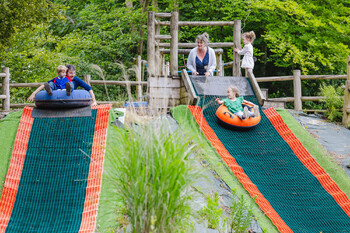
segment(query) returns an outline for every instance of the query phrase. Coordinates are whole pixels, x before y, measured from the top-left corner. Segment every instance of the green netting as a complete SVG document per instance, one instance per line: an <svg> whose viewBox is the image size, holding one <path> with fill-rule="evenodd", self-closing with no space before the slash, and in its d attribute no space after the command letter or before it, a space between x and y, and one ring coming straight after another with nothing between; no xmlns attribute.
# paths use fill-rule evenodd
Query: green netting
<svg viewBox="0 0 350 233"><path fill-rule="evenodd" d="M350 232L350 219L333 198L321 185L315 176L303 165L287 143L285 142L261 110L262 118L260 124L256 127L248 131L236 131L225 129L218 124L215 113L218 106L213 100L218 97L222 98L224 96L200 96L198 103L203 109L203 114L210 127L214 130L219 139L252 181L290 228L295 232ZM245 96L244 98L257 104L257 99L253 96Z"/></svg>
<svg viewBox="0 0 350 233"><path fill-rule="evenodd" d="M97 110L92 110L92 117L64 118L38 118L34 119L22 172L20 183L11 217L5 232L78 232L80 227L84 206L87 182L89 172L90 158L94 132Z"/></svg>

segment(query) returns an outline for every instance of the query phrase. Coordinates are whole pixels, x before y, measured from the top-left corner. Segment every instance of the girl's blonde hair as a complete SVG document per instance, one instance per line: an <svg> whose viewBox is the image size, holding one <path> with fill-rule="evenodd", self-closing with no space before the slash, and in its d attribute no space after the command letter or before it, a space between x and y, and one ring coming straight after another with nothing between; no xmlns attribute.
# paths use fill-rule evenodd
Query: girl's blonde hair
<svg viewBox="0 0 350 233"><path fill-rule="evenodd" d="M249 31L251 32L247 32L243 33L242 38L245 37L246 38L252 43L256 37L255 33L253 32L255 31Z"/></svg>
<svg viewBox="0 0 350 233"><path fill-rule="evenodd" d="M67 71L67 67L63 65L59 65L57 68L57 73L61 72L62 71Z"/></svg>
<svg viewBox="0 0 350 233"><path fill-rule="evenodd" d="M197 35L196 40L196 41L200 41L205 43L207 45L209 42L209 34L205 32L203 34Z"/></svg>
<svg viewBox="0 0 350 233"><path fill-rule="evenodd" d="M239 90L236 86L232 85L227 89L228 91L231 90L231 91L236 93L236 97L237 97L241 96L239 94Z"/></svg>

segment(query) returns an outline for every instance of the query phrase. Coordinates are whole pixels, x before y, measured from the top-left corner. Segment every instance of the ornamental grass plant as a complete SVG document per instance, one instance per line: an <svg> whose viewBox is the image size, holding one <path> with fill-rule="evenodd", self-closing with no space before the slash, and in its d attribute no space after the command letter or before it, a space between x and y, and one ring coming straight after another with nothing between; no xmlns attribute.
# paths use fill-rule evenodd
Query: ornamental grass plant
<svg viewBox="0 0 350 233"><path fill-rule="evenodd" d="M173 131L169 128L168 123L163 123L155 125L151 123L144 126L139 126L127 129L118 129L116 134L111 135L115 144L108 149L113 156L110 166L110 170L106 171L108 178L114 186L115 194L115 198L120 199L125 207L125 214L129 223L127 228L133 232L179 232L185 229L186 219L191 213L188 203L190 195L188 191L196 176L191 164L191 160L187 159L190 154L193 150L190 140L179 131Z"/></svg>

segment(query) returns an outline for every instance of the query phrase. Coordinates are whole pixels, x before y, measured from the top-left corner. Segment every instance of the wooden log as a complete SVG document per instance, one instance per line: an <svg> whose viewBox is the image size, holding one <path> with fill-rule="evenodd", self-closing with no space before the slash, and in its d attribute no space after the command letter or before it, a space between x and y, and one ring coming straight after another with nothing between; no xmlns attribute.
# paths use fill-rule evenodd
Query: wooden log
<svg viewBox="0 0 350 233"><path fill-rule="evenodd" d="M189 54L192 49L178 49L178 54ZM160 53L163 54L170 54L171 50L167 49L160 49ZM223 54L223 50L221 49L214 49L214 52L217 54Z"/></svg>
<svg viewBox="0 0 350 233"><path fill-rule="evenodd" d="M0 99L6 99L7 96L5 95L0 95Z"/></svg>
<svg viewBox="0 0 350 233"><path fill-rule="evenodd" d="M148 14L148 19L147 30L148 34L147 39L147 72L149 77L151 77L155 76L155 12L151 11L149 11Z"/></svg>
<svg viewBox="0 0 350 233"><path fill-rule="evenodd" d="M322 80L339 79L345 79L348 77L345 75L301 75L301 80Z"/></svg>
<svg viewBox="0 0 350 233"><path fill-rule="evenodd" d="M293 70L293 77L294 77L293 81L294 99L294 110L299 111L303 110L302 109L302 105L301 96L302 96L301 89L301 80L300 76L301 72L300 70Z"/></svg>
<svg viewBox="0 0 350 233"><path fill-rule="evenodd" d="M84 75L84 82L88 84L90 87L91 85L91 75Z"/></svg>
<svg viewBox="0 0 350 233"><path fill-rule="evenodd" d="M121 81L103 80L91 80L90 82L91 84L102 85L106 84L107 85L119 85L117 86L129 85L133 86L142 85L144 86L147 85L147 81Z"/></svg>
<svg viewBox="0 0 350 233"><path fill-rule="evenodd" d="M224 76L224 71L222 63L222 54L220 53L216 53L216 65L217 63L216 70L216 75L219 76Z"/></svg>
<svg viewBox="0 0 350 233"><path fill-rule="evenodd" d="M12 88L25 87L38 87L44 84L45 83L11 83L8 85ZM0 87L2 87L2 84L0 84Z"/></svg>
<svg viewBox="0 0 350 233"><path fill-rule="evenodd" d="M172 39L172 36L170 35L155 35L155 39L158 40L168 40Z"/></svg>
<svg viewBox="0 0 350 233"><path fill-rule="evenodd" d="M2 106L3 110L8 111L10 110L10 85L9 87L10 75L9 68L7 67L3 67L2 70L2 72L6 74L4 78L3 76L2 85L3 95L7 96L5 97L7 98L3 99Z"/></svg>
<svg viewBox="0 0 350 233"><path fill-rule="evenodd" d="M350 56L348 56L347 59L347 80L345 84L344 102L343 107L343 115L342 122L344 126L350 128Z"/></svg>
<svg viewBox="0 0 350 233"><path fill-rule="evenodd" d="M198 97L197 96L194 89L187 72L185 69L182 69L181 75L182 79L183 82L185 87L188 94L189 100L189 104L195 104L197 100Z"/></svg>
<svg viewBox="0 0 350 233"><path fill-rule="evenodd" d="M280 101L287 102L294 102L294 97L283 97L281 98L269 98L266 100L273 102L282 102Z"/></svg>
<svg viewBox="0 0 350 233"><path fill-rule="evenodd" d="M23 103L21 104L10 104L10 108L23 108L27 106L30 107L35 107L35 104L31 103Z"/></svg>
<svg viewBox="0 0 350 233"><path fill-rule="evenodd" d="M301 101L321 101L327 98L323 96L302 96L301 99Z"/></svg>
<svg viewBox="0 0 350 233"><path fill-rule="evenodd" d="M239 49L241 49L241 21L239 20L235 20L233 32L233 37L234 47L232 48L236 47ZM234 52L233 61L233 76L241 76L240 67L240 56L239 54Z"/></svg>
<svg viewBox="0 0 350 233"><path fill-rule="evenodd" d="M0 73L0 78L6 77L6 73Z"/></svg>
<svg viewBox="0 0 350 233"><path fill-rule="evenodd" d="M258 99L260 105L263 106L266 99L263 94L260 88L252 71L248 71L248 77L250 81L256 96Z"/></svg>
<svg viewBox="0 0 350 233"><path fill-rule="evenodd" d="M157 75L161 74L161 57L159 44L160 40L158 39L156 39L155 54L155 74ZM156 25L155 34L157 38L157 35L160 35L160 25Z"/></svg>
<svg viewBox="0 0 350 233"><path fill-rule="evenodd" d="M170 18L171 17L171 13L155 13L155 17Z"/></svg>
<svg viewBox="0 0 350 233"><path fill-rule="evenodd" d="M172 24L168 21L159 21L157 22L159 26L169 26Z"/></svg>
<svg viewBox="0 0 350 233"><path fill-rule="evenodd" d="M235 45L234 44L233 42L220 42L216 43L208 43L208 46L213 48L217 47L224 48L222 47L227 47L231 48ZM181 48L193 48L197 46L197 44L195 43L178 43L178 47ZM170 47L170 43L159 43L159 47L168 48Z"/></svg>
<svg viewBox="0 0 350 233"><path fill-rule="evenodd" d="M179 26L233 26L235 25L237 20L233 21L179 21Z"/></svg>
<svg viewBox="0 0 350 233"><path fill-rule="evenodd" d="M179 24L178 26L179 20L179 13L175 11L173 13L172 11L171 21L170 32L171 36L170 49L170 74L173 75L178 75L178 32Z"/></svg>
<svg viewBox="0 0 350 233"><path fill-rule="evenodd" d="M137 80L140 84L137 85L137 91L136 95L139 102L141 99L143 94L142 93L142 84L141 86L142 76L141 74L142 70L142 60L140 55L137 56L137 61L136 78Z"/></svg>
<svg viewBox="0 0 350 233"><path fill-rule="evenodd" d="M290 81L294 79L293 76L277 76L275 77L258 77L256 78L257 82L265 82L280 81Z"/></svg>

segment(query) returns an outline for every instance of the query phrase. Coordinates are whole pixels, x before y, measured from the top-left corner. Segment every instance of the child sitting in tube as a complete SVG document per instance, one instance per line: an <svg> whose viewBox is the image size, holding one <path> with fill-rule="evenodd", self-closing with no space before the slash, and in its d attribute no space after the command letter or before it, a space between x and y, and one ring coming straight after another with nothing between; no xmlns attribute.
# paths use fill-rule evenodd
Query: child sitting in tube
<svg viewBox="0 0 350 233"><path fill-rule="evenodd" d="M237 116L241 119L247 119L250 117L258 117L259 115L259 107L251 102L244 100L244 98L239 96L239 91L237 87L235 86L230 86L227 90L227 97L229 97L222 100L219 98L215 99L218 104L223 104L227 107L230 112ZM254 105L254 112L249 111L247 107L246 106L243 108L242 104L250 104Z"/></svg>

